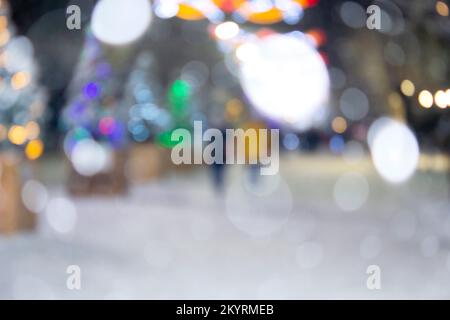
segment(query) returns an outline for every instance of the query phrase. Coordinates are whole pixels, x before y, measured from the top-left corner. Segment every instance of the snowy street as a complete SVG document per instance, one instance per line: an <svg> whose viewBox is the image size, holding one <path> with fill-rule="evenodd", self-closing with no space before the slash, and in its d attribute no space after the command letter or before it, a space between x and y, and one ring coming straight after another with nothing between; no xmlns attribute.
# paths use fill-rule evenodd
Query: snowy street
<svg viewBox="0 0 450 320"><path fill-rule="evenodd" d="M450 208L448 200L448 182L445 174L419 172L406 184L398 186L387 185L376 175L367 159L349 163L322 155L282 158L280 176L261 179L256 187L249 188L244 168L235 167L227 172L227 187L224 196L214 192L207 168L174 174L157 181L132 186L128 195L113 197L68 198L63 186L46 180L45 172L54 169L51 165L42 170L43 182L48 186L49 200L46 211L40 215L38 231L32 233L0 238L0 298L124 299L235 299L388 298L450 298ZM69 290L66 286L68 265L78 265L81 269L81 290ZM368 290L366 269L371 265L378 265L381 271L381 290Z"/></svg>

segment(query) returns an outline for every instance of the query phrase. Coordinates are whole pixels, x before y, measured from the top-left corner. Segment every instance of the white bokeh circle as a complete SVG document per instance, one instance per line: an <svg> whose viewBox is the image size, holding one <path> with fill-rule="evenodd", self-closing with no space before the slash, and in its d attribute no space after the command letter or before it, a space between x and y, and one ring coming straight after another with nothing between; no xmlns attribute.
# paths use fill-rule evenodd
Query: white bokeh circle
<svg viewBox="0 0 450 320"><path fill-rule="evenodd" d="M325 63L317 50L305 38L298 35L286 34L278 34L260 38L252 38L247 46L252 49L245 52L246 57L240 64L240 80L245 93L256 109L266 116L281 123L306 129L314 125L316 120L323 112L328 101L330 84L328 72Z"/></svg>
<svg viewBox="0 0 450 320"><path fill-rule="evenodd" d="M151 20L151 8L149 0L130 0L126 1L120 0L100 0L94 9L92 17L92 30L96 38L105 43L112 45L125 45L132 42L142 36L149 27Z"/></svg>

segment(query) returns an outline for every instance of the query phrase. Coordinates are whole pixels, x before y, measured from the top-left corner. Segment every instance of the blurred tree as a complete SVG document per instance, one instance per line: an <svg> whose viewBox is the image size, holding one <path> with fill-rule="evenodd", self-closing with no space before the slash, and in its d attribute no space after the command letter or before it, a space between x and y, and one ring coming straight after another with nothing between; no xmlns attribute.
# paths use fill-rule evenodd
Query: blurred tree
<svg viewBox="0 0 450 320"><path fill-rule="evenodd" d="M0 149L6 150L17 149L23 150L28 159L35 160L42 155L44 145L42 139L41 128L46 100L45 91L38 85L37 80L38 69L34 59L34 51L31 43L25 36L15 36L15 27L9 17L9 7L3 0L0 4L0 57L0 96Z"/></svg>

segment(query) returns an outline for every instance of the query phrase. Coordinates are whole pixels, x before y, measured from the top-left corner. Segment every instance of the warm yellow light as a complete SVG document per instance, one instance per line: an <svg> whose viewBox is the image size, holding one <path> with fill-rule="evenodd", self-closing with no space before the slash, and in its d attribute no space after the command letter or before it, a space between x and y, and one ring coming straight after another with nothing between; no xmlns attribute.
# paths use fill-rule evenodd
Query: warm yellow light
<svg viewBox="0 0 450 320"><path fill-rule="evenodd" d="M194 7L188 4L183 3L179 3L177 17L178 17L185 20L198 20L203 19L206 17L205 16L201 10Z"/></svg>
<svg viewBox="0 0 450 320"><path fill-rule="evenodd" d="M25 127L26 135L28 140L34 140L38 138L40 134L40 128L38 124L34 121L29 121Z"/></svg>
<svg viewBox="0 0 450 320"><path fill-rule="evenodd" d="M31 140L27 145L25 149L25 153L28 159L32 160L36 160L37 159L42 155L44 148L43 144L41 140Z"/></svg>
<svg viewBox="0 0 450 320"><path fill-rule="evenodd" d="M0 30L5 30L7 28L8 24L8 20L6 16L0 16Z"/></svg>
<svg viewBox="0 0 450 320"><path fill-rule="evenodd" d="M8 30L6 29L2 30L0 30L0 46L3 46L7 44L10 38L10 34Z"/></svg>
<svg viewBox="0 0 450 320"><path fill-rule="evenodd" d="M238 99L230 99L226 104L225 111L225 115L227 119L233 121L238 119L241 115L243 111L244 107L242 102Z"/></svg>
<svg viewBox="0 0 450 320"><path fill-rule="evenodd" d="M447 89L446 92L446 96L447 106L450 107L450 89Z"/></svg>
<svg viewBox="0 0 450 320"><path fill-rule="evenodd" d="M442 1L438 1L436 4L436 10L438 14L445 17L449 16L449 9L448 5L444 2Z"/></svg>
<svg viewBox="0 0 450 320"><path fill-rule="evenodd" d="M0 142L6 139L7 135L7 130L5 126L0 124Z"/></svg>
<svg viewBox="0 0 450 320"><path fill-rule="evenodd" d="M438 107L442 109L448 108L447 107L447 97L446 93L442 90L440 90L436 92L435 97L435 102Z"/></svg>
<svg viewBox="0 0 450 320"><path fill-rule="evenodd" d="M403 80L401 84L401 92L406 96L413 96L415 92L415 86L412 81L408 80Z"/></svg>
<svg viewBox="0 0 450 320"><path fill-rule="evenodd" d="M440 154L438 154L434 156L433 163L433 169L438 172L446 172L450 169L449 163L450 165L448 156Z"/></svg>
<svg viewBox="0 0 450 320"><path fill-rule="evenodd" d="M16 125L15 125L11 127L8 133L8 138L12 144L21 145L25 143L27 137L26 136L26 132L24 127Z"/></svg>
<svg viewBox="0 0 450 320"><path fill-rule="evenodd" d="M420 105L424 107L425 108L431 108L433 104L433 96L430 91L424 90L422 91L421 91L418 98L419 100Z"/></svg>
<svg viewBox="0 0 450 320"><path fill-rule="evenodd" d="M253 23L260 24L273 24L282 21L283 17L283 12L277 8L276 7L272 7L272 8L266 11L259 12L259 11L256 12L249 10L244 5L240 11L240 14Z"/></svg>
<svg viewBox="0 0 450 320"><path fill-rule="evenodd" d="M30 77L28 73L26 72L16 72L11 79L11 83L12 87L16 90L19 90L24 88L28 85L30 81Z"/></svg>
<svg viewBox="0 0 450 320"><path fill-rule="evenodd" d="M347 121L342 117L337 117L333 119L332 124L332 128L336 133L340 134L344 133L347 129Z"/></svg>

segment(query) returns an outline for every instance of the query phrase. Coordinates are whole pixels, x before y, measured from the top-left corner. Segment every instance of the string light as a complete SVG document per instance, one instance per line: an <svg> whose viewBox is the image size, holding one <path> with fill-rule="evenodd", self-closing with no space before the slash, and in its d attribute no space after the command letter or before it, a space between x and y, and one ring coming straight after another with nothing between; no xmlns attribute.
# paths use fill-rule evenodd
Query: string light
<svg viewBox="0 0 450 320"><path fill-rule="evenodd" d="M435 102L435 103L439 108L443 109L447 108L447 97L446 93L442 90L438 90L440 91L437 91L434 98Z"/></svg>
<svg viewBox="0 0 450 320"><path fill-rule="evenodd" d="M415 91L415 86L413 82L409 80L405 79L407 80L403 80L401 84L401 91L405 96L409 96L410 97L414 95Z"/></svg>
<svg viewBox="0 0 450 320"><path fill-rule="evenodd" d="M433 105L433 97L432 93L426 90L424 90L420 92L418 99L421 106L425 108L431 108Z"/></svg>

